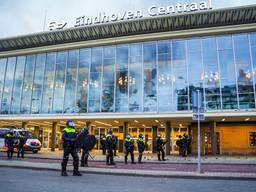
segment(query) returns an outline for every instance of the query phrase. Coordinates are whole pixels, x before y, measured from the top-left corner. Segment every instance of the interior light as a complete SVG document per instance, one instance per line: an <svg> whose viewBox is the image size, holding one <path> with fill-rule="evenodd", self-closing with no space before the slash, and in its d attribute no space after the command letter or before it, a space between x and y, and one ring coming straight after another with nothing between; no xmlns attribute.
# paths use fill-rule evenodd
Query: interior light
<svg viewBox="0 0 256 192"><path fill-rule="evenodd" d="M220 121L225 121L227 119L224 118Z"/></svg>
<svg viewBox="0 0 256 192"><path fill-rule="evenodd" d="M246 118L245 121L249 121L250 119L251 118Z"/></svg>
<svg viewBox="0 0 256 192"><path fill-rule="evenodd" d="M159 123L159 121L157 120L154 121L157 123Z"/></svg>

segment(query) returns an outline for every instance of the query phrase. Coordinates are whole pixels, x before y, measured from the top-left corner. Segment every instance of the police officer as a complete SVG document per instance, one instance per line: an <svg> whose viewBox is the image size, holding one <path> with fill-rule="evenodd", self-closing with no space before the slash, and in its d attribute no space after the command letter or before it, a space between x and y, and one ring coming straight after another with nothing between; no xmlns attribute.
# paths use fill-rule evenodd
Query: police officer
<svg viewBox="0 0 256 192"><path fill-rule="evenodd" d="M81 167L88 167L88 163L89 151L86 147L87 146L83 146L82 149L81 163ZM82 133L83 131L85 135L88 135L89 133L88 128L83 128Z"/></svg>
<svg viewBox="0 0 256 192"><path fill-rule="evenodd" d="M127 164L127 161L129 153L130 153L131 157L131 160L132 164L135 164L134 159L134 152L133 154L134 150L134 144L133 140L132 140L130 135L129 134L126 136L125 143L125 151L126 149L125 154L125 164Z"/></svg>
<svg viewBox="0 0 256 192"><path fill-rule="evenodd" d="M156 141L157 145L157 151L158 157L158 161L159 161L163 160L161 161L166 161L165 158L164 145L167 143L163 141L165 140L162 139L160 133L157 137ZM162 159L160 157L161 155Z"/></svg>
<svg viewBox="0 0 256 192"><path fill-rule="evenodd" d="M115 165L114 160L114 152L113 154L114 146L114 139L112 134L112 130L110 129L108 129L108 134L106 136L106 148L107 152L106 159L106 164L109 165Z"/></svg>
<svg viewBox="0 0 256 192"><path fill-rule="evenodd" d="M102 150L102 154L105 155L106 155L106 136L105 135L101 135L100 140L100 142Z"/></svg>
<svg viewBox="0 0 256 192"><path fill-rule="evenodd" d="M7 147L7 155L8 159L11 159L13 156L14 149L15 137L14 132L15 131L11 130L10 131L5 137L5 144Z"/></svg>
<svg viewBox="0 0 256 192"><path fill-rule="evenodd" d="M24 157L24 144L26 143L27 139L25 136L26 135L22 132L20 132L18 136L19 142L18 141L17 152L17 157L20 157L20 155L23 159Z"/></svg>
<svg viewBox="0 0 256 192"><path fill-rule="evenodd" d="M66 128L64 129L63 130L62 136L64 153L63 156L63 160L61 164L62 168L62 176L67 176L67 174L66 169L69 157L69 154L71 154L73 159L73 164L74 168L73 173L74 176L79 176L83 175L78 171L79 164L79 160L76 148L75 147L75 142L78 134L75 130L75 125L73 121L72 120L68 120L66 123Z"/></svg>
<svg viewBox="0 0 256 192"><path fill-rule="evenodd" d="M145 149L145 141L142 134L139 134L137 140L138 149L139 153L138 159L138 163L142 163L142 156Z"/></svg>

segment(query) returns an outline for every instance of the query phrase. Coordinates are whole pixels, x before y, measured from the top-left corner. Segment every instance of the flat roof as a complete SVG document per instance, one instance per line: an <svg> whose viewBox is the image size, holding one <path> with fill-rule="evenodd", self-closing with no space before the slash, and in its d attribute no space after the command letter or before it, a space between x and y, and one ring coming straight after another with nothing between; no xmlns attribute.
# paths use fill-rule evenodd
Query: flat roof
<svg viewBox="0 0 256 192"><path fill-rule="evenodd" d="M100 39L135 35L161 32L185 30L190 29L196 29L223 26L234 25L249 24L256 23L256 5L230 8L212 10L208 11L192 12L184 14L177 14L166 16L159 16L141 19L115 22L103 24L98 24L87 26L44 32L37 33L14 37L0 39L0 52L29 48L38 47L61 44Z"/></svg>

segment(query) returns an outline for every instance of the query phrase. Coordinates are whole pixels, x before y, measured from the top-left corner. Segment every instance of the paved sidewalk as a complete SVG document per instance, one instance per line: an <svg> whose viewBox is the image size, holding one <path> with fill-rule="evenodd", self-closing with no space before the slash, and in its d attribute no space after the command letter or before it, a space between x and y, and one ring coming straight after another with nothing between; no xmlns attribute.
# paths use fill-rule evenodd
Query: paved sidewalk
<svg viewBox="0 0 256 192"><path fill-rule="evenodd" d="M101 174L116 175L135 176L152 177L175 178L187 178L210 179L226 179L249 180L256 180L256 169L252 172L217 172L207 171L203 173L199 173L195 170L191 171L176 171L174 170L168 171L170 167L166 167L166 165L161 164L162 170L157 169L157 170L151 169L155 167L151 163L147 163L140 165L139 164L133 165L127 164L130 166L125 167L123 163L119 163L115 166L106 166L99 167L101 166L94 167L96 164L90 163L90 167L86 168L80 168L81 173ZM25 160L0 160L0 167L21 168L25 169L46 170L56 171L60 172L60 164L59 160L51 160L56 162L36 162ZM72 162L71 160L68 166L68 171L72 171ZM145 169L144 165L149 169ZM171 165L173 164L168 164Z"/></svg>
<svg viewBox="0 0 256 192"><path fill-rule="evenodd" d="M256 165L256 156L207 156L203 156L202 159L202 163L211 164L252 164ZM157 161L157 156L150 153L147 153L143 155L143 160L144 162L157 163L161 163L161 164L165 163L169 164L170 163L177 163L182 164L180 163L189 164L193 164L197 163L197 157L195 156L191 156L184 158L185 157L175 156L168 156L166 157L167 161L164 162L160 161L162 162ZM35 154L28 152L25 155L25 157L35 159L52 159L61 160L63 155L63 151L56 151L54 152L43 150ZM93 157L94 161L105 161L105 156L96 152L92 152L91 155ZM117 162L124 162L124 154L122 153L117 156L116 155L115 160ZM0 157L6 157L6 153L0 152ZM137 154L135 154L135 160L137 160ZM88 159L91 160L91 158Z"/></svg>

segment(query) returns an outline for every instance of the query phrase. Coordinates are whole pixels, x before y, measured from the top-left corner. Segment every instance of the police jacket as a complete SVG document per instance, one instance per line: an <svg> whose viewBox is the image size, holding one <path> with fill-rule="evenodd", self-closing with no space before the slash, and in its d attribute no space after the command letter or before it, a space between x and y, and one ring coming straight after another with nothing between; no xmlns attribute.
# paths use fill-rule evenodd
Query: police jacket
<svg viewBox="0 0 256 192"><path fill-rule="evenodd" d="M75 142L78 134L75 130L75 128L69 127L65 127L67 128L63 129L62 135L63 147L66 148L64 147L69 147L74 148L75 146Z"/></svg>
<svg viewBox="0 0 256 192"><path fill-rule="evenodd" d="M24 147L22 146L26 143L27 139L25 136L21 135L19 135L18 137L19 141L18 147L19 146L20 147Z"/></svg>
<svg viewBox="0 0 256 192"><path fill-rule="evenodd" d="M141 138L138 138L137 141L138 148L139 152L143 152L145 149L145 140Z"/></svg>
<svg viewBox="0 0 256 192"><path fill-rule="evenodd" d="M157 149L160 149L158 150L163 149L165 143L162 138L157 138L156 143L157 141Z"/></svg>
<svg viewBox="0 0 256 192"><path fill-rule="evenodd" d="M115 143L114 145L115 141L113 137L113 135L107 134L106 137L106 148L110 150L113 150L115 147Z"/></svg>
<svg viewBox="0 0 256 192"><path fill-rule="evenodd" d="M13 147L14 145L15 139L15 135L13 135L9 133L5 136L5 144L9 147Z"/></svg>
<svg viewBox="0 0 256 192"><path fill-rule="evenodd" d="M125 141L125 145L126 151L133 152L134 150L134 144L132 140L133 139L130 139L126 138Z"/></svg>

